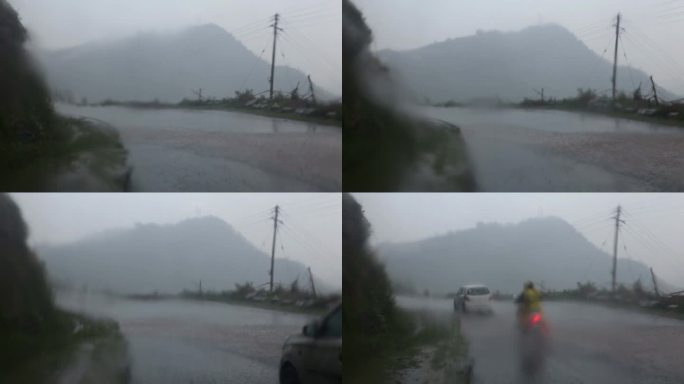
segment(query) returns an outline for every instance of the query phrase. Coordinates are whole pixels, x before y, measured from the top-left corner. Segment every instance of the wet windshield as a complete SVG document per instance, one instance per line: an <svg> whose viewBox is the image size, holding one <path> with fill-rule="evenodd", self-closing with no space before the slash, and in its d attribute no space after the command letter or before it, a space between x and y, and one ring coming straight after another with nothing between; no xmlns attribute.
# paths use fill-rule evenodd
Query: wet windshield
<svg viewBox="0 0 684 384"><path fill-rule="evenodd" d="M467 291L467 295L486 295L490 293L489 289L485 287L478 287L474 288L468 288Z"/></svg>

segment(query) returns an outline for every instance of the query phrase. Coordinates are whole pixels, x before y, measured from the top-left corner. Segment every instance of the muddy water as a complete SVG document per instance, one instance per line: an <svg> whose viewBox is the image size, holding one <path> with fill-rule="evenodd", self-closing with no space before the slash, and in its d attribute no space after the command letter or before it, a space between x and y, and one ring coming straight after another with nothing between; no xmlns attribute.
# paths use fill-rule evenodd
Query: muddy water
<svg viewBox="0 0 684 384"><path fill-rule="evenodd" d="M104 122L114 127L120 132L123 143L129 151L129 161L133 167L132 186L133 191L200 191L204 192L235 191L341 191L342 136L339 127L225 111L206 111L171 109L156 110L115 107L80 107L59 104L58 111L66 115L89 118Z"/></svg>
<svg viewBox="0 0 684 384"><path fill-rule="evenodd" d="M446 121L461 127L466 143L479 191L684 191L684 129L680 128L584 113L557 111L481 108L421 108L418 112L430 117Z"/></svg>
<svg viewBox="0 0 684 384"><path fill-rule="evenodd" d="M309 316L226 304L177 300L139 301L118 299L89 295L59 295L58 304L64 308L117 320L127 340L131 364L132 383L197 383L240 383L269 384L278 382L278 366L283 343L290 334L301 332L302 326L313 318Z"/></svg>

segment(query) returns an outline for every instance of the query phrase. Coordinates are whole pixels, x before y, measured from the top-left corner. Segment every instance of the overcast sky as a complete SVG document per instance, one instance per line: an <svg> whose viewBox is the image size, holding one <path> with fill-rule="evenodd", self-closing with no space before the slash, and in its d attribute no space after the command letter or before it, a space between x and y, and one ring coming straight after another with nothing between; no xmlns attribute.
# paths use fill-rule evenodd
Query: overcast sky
<svg viewBox="0 0 684 384"><path fill-rule="evenodd" d="M475 227L478 222L516 223L531 218L543 216L558 216L572 224L590 241L605 252L612 254L614 222L611 218L618 204L622 205L626 224L620 234L619 256L638 260L654 268L655 273L671 283L684 288L684 194L651 193L647 194L615 194L611 193L589 194L567 194L557 193L535 194L494 193L462 194L422 194L397 193L393 194L353 194L363 207L367 218L372 226L372 244L414 241L449 232Z"/></svg>
<svg viewBox="0 0 684 384"><path fill-rule="evenodd" d="M136 223L175 223L188 218L207 215L220 217L230 224L258 248L270 255L273 224L270 211L276 204L280 205L284 213L281 217L284 224L279 236L276 257L293 259L311 267L314 274L334 288L341 288L341 194L269 193L243 194L239 193L179 194L170 193L148 194L102 194L94 193L74 194L68 193L40 194L11 194L22 210L24 218L30 228L30 244L64 244L108 229L134 227Z"/></svg>
<svg viewBox="0 0 684 384"><path fill-rule="evenodd" d="M195 25L214 23L232 33L258 56L265 48L268 54L263 57L270 61L272 41L271 17L277 12L282 15L284 33L280 41L276 63L292 66L312 75L313 81L334 93L341 95L341 0L128 0L9 0L19 13L24 24L30 31L35 45L49 49L67 48L93 40L123 37L149 31L172 31Z"/></svg>
<svg viewBox="0 0 684 384"><path fill-rule="evenodd" d="M592 49L600 55L609 48L604 57L612 61L612 45L615 37L614 22L618 12L622 12L625 31L623 38L625 51L620 51L619 60L624 63L627 59L630 64L654 76L657 83L684 96L684 49L682 43L684 36L684 0L467 0L394 0L390 2L383 0L353 0L363 12L375 36L374 50L388 48L400 50L423 46L437 41L475 34L478 29L489 30L515 31L533 25L544 23L557 23L571 30ZM606 74L606 83L610 81L610 74Z"/></svg>

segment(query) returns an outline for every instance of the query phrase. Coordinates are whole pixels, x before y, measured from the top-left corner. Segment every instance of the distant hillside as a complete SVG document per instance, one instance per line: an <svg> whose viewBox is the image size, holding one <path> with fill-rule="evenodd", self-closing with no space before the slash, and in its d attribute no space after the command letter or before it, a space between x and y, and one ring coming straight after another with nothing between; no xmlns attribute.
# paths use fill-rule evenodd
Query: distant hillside
<svg viewBox="0 0 684 384"><path fill-rule="evenodd" d="M186 289L197 289L196 284L202 279L203 289L220 290L233 289L235 283L253 282L255 286L267 282L270 265L270 256L257 249L227 223L216 217L202 217L170 225L142 224L132 228L106 232L68 245L38 248L38 255L45 262L50 279L79 287L86 285L90 289L105 289L127 293L145 293L155 291L173 293ZM300 275L300 286L306 286L305 266L296 261L276 258L275 267L275 281L288 284Z"/></svg>
<svg viewBox="0 0 684 384"><path fill-rule="evenodd" d="M557 98L576 96L578 88L590 88L600 91L609 90L613 64L607 60L611 57L608 53L602 58L590 49L572 33L559 25L549 24L527 28L517 32L505 33L495 31L479 32L475 35L443 41L416 49L401 52L384 50L377 53L382 61L401 75L406 85L421 100L428 98L433 101L487 99L499 98L506 101L519 101L526 97L538 98L533 89L544 88L546 96ZM630 93L642 82L642 93L647 94L650 84L646 73L629 67L620 66L618 74L618 88ZM665 89L659 89L662 95L672 96Z"/></svg>
<svg viewBox="0 0 684 384"><path fill-rule="evenodd" d="M526 280L545 282L546 287L556 289L575 288L577 282L593 281L600 286L609 286L612 256L600 250L586 239L571 225L559 218L550 217L529 220L515 225L481 224L474 228L412 243L383 245L378 250L392 280L405 285L412 285L419 290L427 289L436 293L455 292L460 285L471 283L484 283L495 289L511 293L519 291ZM650 274L646 265L636 261L619 258L618 263L618 282L631 284L640 277L646 287L650 287Z"/></svg>
<svg viewBox="0 0 684 384"><path fill-rule="evenodd" d="M234 97L234 91L250 88L257 92L268 90L268 80L270 68L266 53L260 59L229 33L217 25L209 24L170 34L140 34L136 37L110 42L96 42L44 54L42 60L48 74L48 79L53 90L63 93L71 93L77 102L84 96L92 103L108 99L150 101L156 99L169 102L177 102L185 98L196 98L191 91L202 88L204 97ZM300 81L300 92L308 87L305 73L289 67L276 66L276 89L288 93ZM333 97L319 88L317 96L324 99Z"/></svg>

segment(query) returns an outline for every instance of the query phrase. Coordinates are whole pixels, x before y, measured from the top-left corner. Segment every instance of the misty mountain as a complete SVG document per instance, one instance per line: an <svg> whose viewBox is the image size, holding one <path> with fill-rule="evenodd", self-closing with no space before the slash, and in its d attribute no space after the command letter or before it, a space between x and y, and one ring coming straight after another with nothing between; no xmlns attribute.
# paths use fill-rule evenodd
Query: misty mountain
<svg viewBox="0 0 684 384"><path fill-rule="evenodd" d="M568 30L554 23L526 28L517 32L479 31L476 35L452 39L405 51L384 50L377 53L381 60L399 73L406 87L421 100L427 98L434 101L488 99L499 98L506 101L519 101L526 97L539 98L534 90L544 88L546 97L560 98L576 96L578 88L591 88L601 92L611 89L612 63L612 51L608 50L603 57L599 56ZM630 67L618 66L618 89L625 90L629 95L641 82L643 95L650 93L651 84L646 73ZM659 94L667 98L673 95L663 89L659 89ZM619 60L625 62L621 52Z"/></svg>
<svg viewBox="0 0 684 384"><path fill-rule="evenodd" d="M227 223L218 218L212 216L190 219L172 225L140 224L133 228L108 231L67 245L38 247L37 253L45 263L50 279L79 287L86 285L91 289L107 289L118 292L131 293L146 293L154 291L173 293L186 289L196 290L200 278L204 289L218 290L233 289L235 283L253 282L255 286L268 282L268 272L270 268L270 256L257 249ZM275 281L288 285L299 276L300 287L308 287L308 276L302 263L276 257L275 264Z"/></svg>
<svg viewBox="0 0 684 384"><path fill-rule="evenodd" d="M251 87L256 93L267 90L270 68L270 51L264 52L260 58L247 49L239 40L217 25L209 24L187 29L177 33L161 34L144 33L130 38L119 40L88 43L72 48L41 54L42 60L52 89L61 93L72 93L77 102L84 96L92 103L108 99L123 100L180 102L183 98L195 99L192 91L202 88L204 97L234 97L234 91ZM288 93L300 82L300 96L308 90L306 75L300 71L286 66L275 66L275 89ZM317 98L331 98L330 94L317 87Z"/></svg>
<svg viewBox="0 0 684 384"><path fill-rule="evenodd" d="M568 223L557 217L531 219L517 224L478 224L477 227L411 243L387 244L378 247L378 253L385 264L388 273L394 282L421 290L426 289L436 293L455 292L459 286L471 283L483 283L495 290L512 293L520 291L525 281L544 282L547 289L576 288L576 282L593 281L597 286L610 287L612 256L598 248ZM639 278L647 289L651 289L651 279L648 267L640 262L628 259L618 258L617 281L630 285Z"/></svg>

